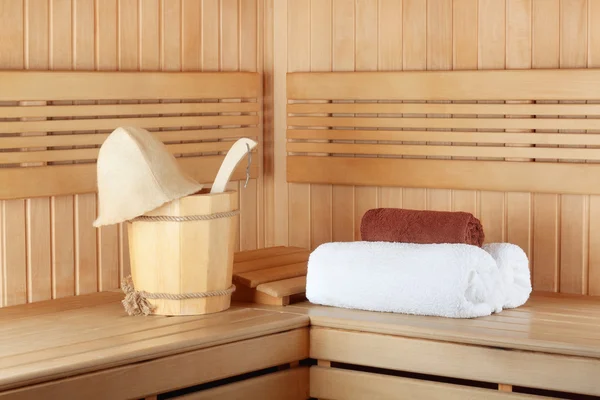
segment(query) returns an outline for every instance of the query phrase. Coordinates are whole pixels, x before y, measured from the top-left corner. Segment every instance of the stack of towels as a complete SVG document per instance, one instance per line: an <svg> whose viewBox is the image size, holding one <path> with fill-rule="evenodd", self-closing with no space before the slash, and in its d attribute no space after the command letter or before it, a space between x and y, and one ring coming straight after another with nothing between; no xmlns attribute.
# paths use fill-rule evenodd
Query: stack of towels
<svg viewBox="0 0 600 400"><path fill-rule="evenodd" d="M309 256L306 293L307 298L311 303L354 309L456 318L470 318L489 315L507 308L514 308L526 303L532 290L528 257L520 247L509 243L484 243L484 233L480 221L471 214L463 212L443 212L382 208L367 211L361 222L361 241L326 243L315 249Z"/></svg>

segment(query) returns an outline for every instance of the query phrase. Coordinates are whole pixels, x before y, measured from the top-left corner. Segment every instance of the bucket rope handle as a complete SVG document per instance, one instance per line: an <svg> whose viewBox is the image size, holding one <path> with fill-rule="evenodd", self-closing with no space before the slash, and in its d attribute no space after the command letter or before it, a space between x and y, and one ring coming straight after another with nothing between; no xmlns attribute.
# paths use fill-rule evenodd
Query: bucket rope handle
<svg viewBox="0 0 600 400"><path fill-rule="evenodd" d="M228 289L203 292L184 293L180 294L157 293L153 293L142 291L136 291L133 282L131 275L123 279L122 284L122 289L125 294L125 298L122 302L126 312L130 315L146 315L152 314L156 307L150 304L147 299L159 299L178 300L193 299L223 296L231 295L237 288L232 284Z"/></svg>
<svg viewBox="0 0 600 400"><path fill-rule="evenodd" d="M238 209L233 211L229 211L205 215L173 216L154 216L142 215L135 218L130 221L133 222L142 221L149 222L181 222L192 221L211 220L223 218L232 217L237 215L241 212Z"/></svg>

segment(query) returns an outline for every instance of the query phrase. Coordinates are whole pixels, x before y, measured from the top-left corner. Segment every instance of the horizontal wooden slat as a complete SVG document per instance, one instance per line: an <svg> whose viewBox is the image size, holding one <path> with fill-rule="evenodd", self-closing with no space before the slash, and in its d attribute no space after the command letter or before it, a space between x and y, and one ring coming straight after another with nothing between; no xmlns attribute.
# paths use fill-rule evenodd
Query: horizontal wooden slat
<svg viewBox="0 0 600 400"><path fill-rule="evenodd" d="M0 132L5 133L48 132L73 131L98 130L112 130L122 126L130 126L139 127L147 129L192 126L229 125L255 125L259 123L259 117L252 115L246 115L244 116L204 116L170 117L130 118L108 119L90 119L68 120L30 121L0 122Z"/></svg>
<svg viewBox="0 0 600 400"><path fill-rule="evenodd" d="M290 246L274 246L270 247L252 250L248 250L236 253L235 252L234 259L235 264L250 261L281 256L301 252L306 252L306 249L298 247ZM234 270L236 269L234 264Z"/></svg>
<svg viewBox="0 0 600 400"><path fill-rule="evenodd" d="M236 274L269 268L283 266L307 261L310 253L310 251L305 249L299 250L301 251L286 252L286 254L276 254L266 257L258 259L254 259L238 262L233 267L233 273Z"/></svg>
<svg viewBox="0 0 600 400"><path fill-rule="evenodd" d="M493 70L471 71L414 71L392 72L300 72L287 74L287 98L299 100L596 100L600 99L600 70L596 69L538 69L536 70Z"/></svg>
<svg viewBox="0 0 600 400"><path fill-rule="evenodd" d="M347 113L352 114L357 113L398 114L406 113L417 114L458 114L511 115L600 115L600 104L594 104L443 104L421 103L399 103L395 104L387 103L296 103L287 105L287 112L292 114L325 113Z"/></svg>
<svg viewBox="0 0 600 400"><path fill-rule="evenodd" d="M290 296L296 294L304 293L306 289L306 276L301 276L293 278L278 281L261 284L256 287L257 292L258 291L274 297L281 297Z"/></svg>
<svg viewBox="0 0 600 400"><path fill-rule="evenodd" d="M15 323L16 320L24 318L39 318L43 319L50 314L56 313L56 310L63 312L80 309L91 308L99 305L118 302L123 299L123 292L103 292L88 294L84 294L57 299L43 301L2 308L0 315L0 325L6 326L10 323Z"/></svg>
<svg viewBox="0 0 600 400"><path fill-rule="evenodd" d="M393 400L398 399L401 392L403 398L414 400L428 400L433 399L456 400L544 400L542 397L502 392L495 390L471 387L398 377L334 368L314 367L310 368L310 397L332 400L359 400L373 398L380 400Z"/></svg>
<svg viewBox="0 0 600 400"><path fill-rule="evenodd" d="M73 161L78 160L94 160L98 158L99 148L91 149L77 149L55 150L16 152L0 152L0 164L39 162ZM170 153L175 154L197 153L218 152L224 152L229 150L234 142L203 142L200 143L170 144L166 146Z"/></svg>
<svg viewBox="0 0 600 400"><path fill-rule="evenodd" d="M96 170L96 163L84 164L32 167L24 168L0 168L0 199L13 199L46 196L55 196L79 193L88 193L97 191ZM203 156L201 157L190 157L178 158L178 162L186 172L199 182L204 183L212 183L225 156ZM245 164L241 163L232 176L231 180L238 180L245 179ZM258 166L254 162L251 167L251 177L256 178L258 174Z"/></svg>
<svg viewBox="0 0 600 400"><path fill-rule="evenodd" d="M213 113L220 112L256 112L260 111L260 105L256 102L221 102L219 103L168 103L146 104L125 104L103 105L72 105L50 106L20 106L4 107L0 106L0 118L45 117L70 117L97 116L167 114Z"/></svg>
<svg viewBox="0 0 600 400"><path fill-rule="evenodd" d="M325 183L345 185L388 186L506 191L575 194L600 194L600 188L597 177L600 176L600 164L578 163L512 162L496 161L443 160L334 157L303 156L287 156L287 182L308 183Z"/></svg>
<svg viewBox="0 0 600 400"><path fill-rule="evenodd" d="M270 374L233 383L179 397L172 397L172 399L179 400L212 400L216 399L223 400L305 400L309 398L309 369L306 367L300 367L281 371L276 373Z"/></svg>
<svg viewBox="0 0 600 400"><path fill-rule="evenodd" d="M509 119L501 118L389 118L347 117L288 117L287 122L288 126L325 127L345 127L398 128L429 128L482 129L558 129L573 130L600 129L600 119L553 119L549 118L539 119L528 118L524 119L513 118Z"/></svg>
<svg viewBox="0 0 600 400"><path fill-rule="evenodd" d="M260 95L261 85L261 78L258 73L248 72L137 72L39 71L1 71L0 76L0 101L71 100L145 100L168 99L198 99L255 98Z"/></svg>
<svg viewBox="0 0 600 400"><path fill-rule="evenodd" d="M593 395L600 395L600 387L597 383L597 378L600 374L600 360L585 357L563 356L532 352L512 351L429 340L413 339L395 336L320 328L311 328L310 343L311 343L310 356L317 359L434 375L488 382L499 382L513 385Z"/></svg>
<svg viewBox="0 0 600 400"><path fill-rule="evenodd" d="M235 274L233 278L234 282L238 283L251 288L255 288L259 285L264 283L283 280L300 276L305 276L307 272L307 262L302 262L300 263L276 267Z"/></svg>
<svg viewBox="0 0 600 400"><path fill-rule="evenodd" d="M14 390L0 393L0 399L26 400L42 398L51 399L73 398L73 393L77 394L76 398L84 398L90 400L112 398L139 398L149 394L165 392L208 382L304 359L308 351L308 336L306 327L281 333L277 333L247 340L193 351L188 347L184 353L165 357L159 357L146 362L132 362L128 365ZM187 332L187 335L173 335L167 338L160 338L153 340L163 347L176 346L179 339L180 346L184 340L193 341L193 335L198 332ZM238 324L240 328L252 331L252 322ZM276 321L271 321L271 331L275 331ZM131 347L141 347L149 345L143 342ZM176 373L166 373L166 371L176 371ZM266 347L271 351L263 351Z"/></svg>
<svg viewBox="0 0 600 400"><path fill-rule="evenodd" d="M92 148L90 149L79 149L39 151L15 152L4 152L0 153L0 164L28 163L33 162L46 162L67 161L96 160L100 149L96 148Z"/></svg>
<svg viewBox="0 0 600 400"><path fill-rule="evenodd" d="M431 340L486 347L588 357L600 360L600 332L596 329L600 315L600 301L590 296L571 296L560 293L544 294L534 291L525 305L511 310L505 309L500 313L476 319L459 319L437 318L394 313L375 313L364 311L315 305L307 302L297 303L290 306L293 312L306 313L311 317L311 326Z"/></svg>
<svg viewBox="0 0 600 400"><path fill-rule="evenodd" d="M109 133L99 133L95 134L79 134L57 135L31 136L16 136L0 137L0 149L10 149L34 147L84 146L89 145L101 145L109 135ZM255 138L260 135L260 130L257 128L223 128L219 129L184 130L153 132L155 137L164 142L173 141L189 141L215 139L238 138L244 137Z"/></svg>
<svg viewBox="0 0 600 400"><path fill-rule="evenodd" d="M581 145L600 146L600 134L555 133L493 132L427 131L372 130L349 130L315 129L311 130L291 129L287 131L287 138L292 139L323 140L363 140L419 142L427 141L438 142L483 143L537 144L552 145Z"/></svg>
<svg viewBox="0 0 600 400"><path fill-rule="evenodd" d="M287 143L287 151L297 153L323 153L346 154L384 155L437 156L478 157L535 158L556 159L587 160L600 160L600 149L578 148L552 148L530 147L452 146L423 145L357 144L337 143Z"/></svg>

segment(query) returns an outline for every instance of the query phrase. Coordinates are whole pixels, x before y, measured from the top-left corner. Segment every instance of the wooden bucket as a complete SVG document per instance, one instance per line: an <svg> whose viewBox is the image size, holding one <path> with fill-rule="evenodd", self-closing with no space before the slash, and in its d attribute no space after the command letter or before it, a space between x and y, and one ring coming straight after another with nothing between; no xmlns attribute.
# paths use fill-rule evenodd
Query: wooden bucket
<svg viewBox="0 0 600 400"><path fill-rule="evenodd" d="M128 229L132 279L136 291L150 293L146 300L154 307L153 314L164 315L193 315L213 313L229 309L231 300L231 293L206 297L195 297L200 293L206 294L217 291L226 291L232 287L232 273L235 238L237 231L236 215L231 215L238 211L238 197L236 191L212 194L206 191L201 192L170 202L128 223ZM193 296L195 298L177 299L152 299L153 294L164 294ZM166 217L166 221L156 217Z"/></svg>

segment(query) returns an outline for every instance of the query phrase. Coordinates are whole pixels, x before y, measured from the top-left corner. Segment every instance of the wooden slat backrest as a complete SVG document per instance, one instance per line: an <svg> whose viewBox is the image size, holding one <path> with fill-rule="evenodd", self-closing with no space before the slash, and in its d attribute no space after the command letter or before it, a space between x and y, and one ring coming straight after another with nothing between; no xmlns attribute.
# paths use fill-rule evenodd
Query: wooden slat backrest
<svg viewBox="0 0 600 400"><path fill-rule="evenodd" d="M257 140L261 134L259 127L261 83L259 73L241 72L68 72L44 71L0 71L0 199L8 199L93 192L96 190L96 160L100 146L113 130L121 126L138 126L152 131L178 159L183 168L200 182L211 183L224 156L235 140L241 137L247 137ZM236 172L233 179L244 178L243 168ZM256 178L258 169L254 164L250 174Z"/></svg>
<svg viewBox="0 0 600 400"><path fill-rule="evenodd" d="M600 194L600 69L571 69L562 70L415 71L403 72L324 72L290 73L287 78L287 139L287 176L289 182L344 184L561 193Z"/></svg>

